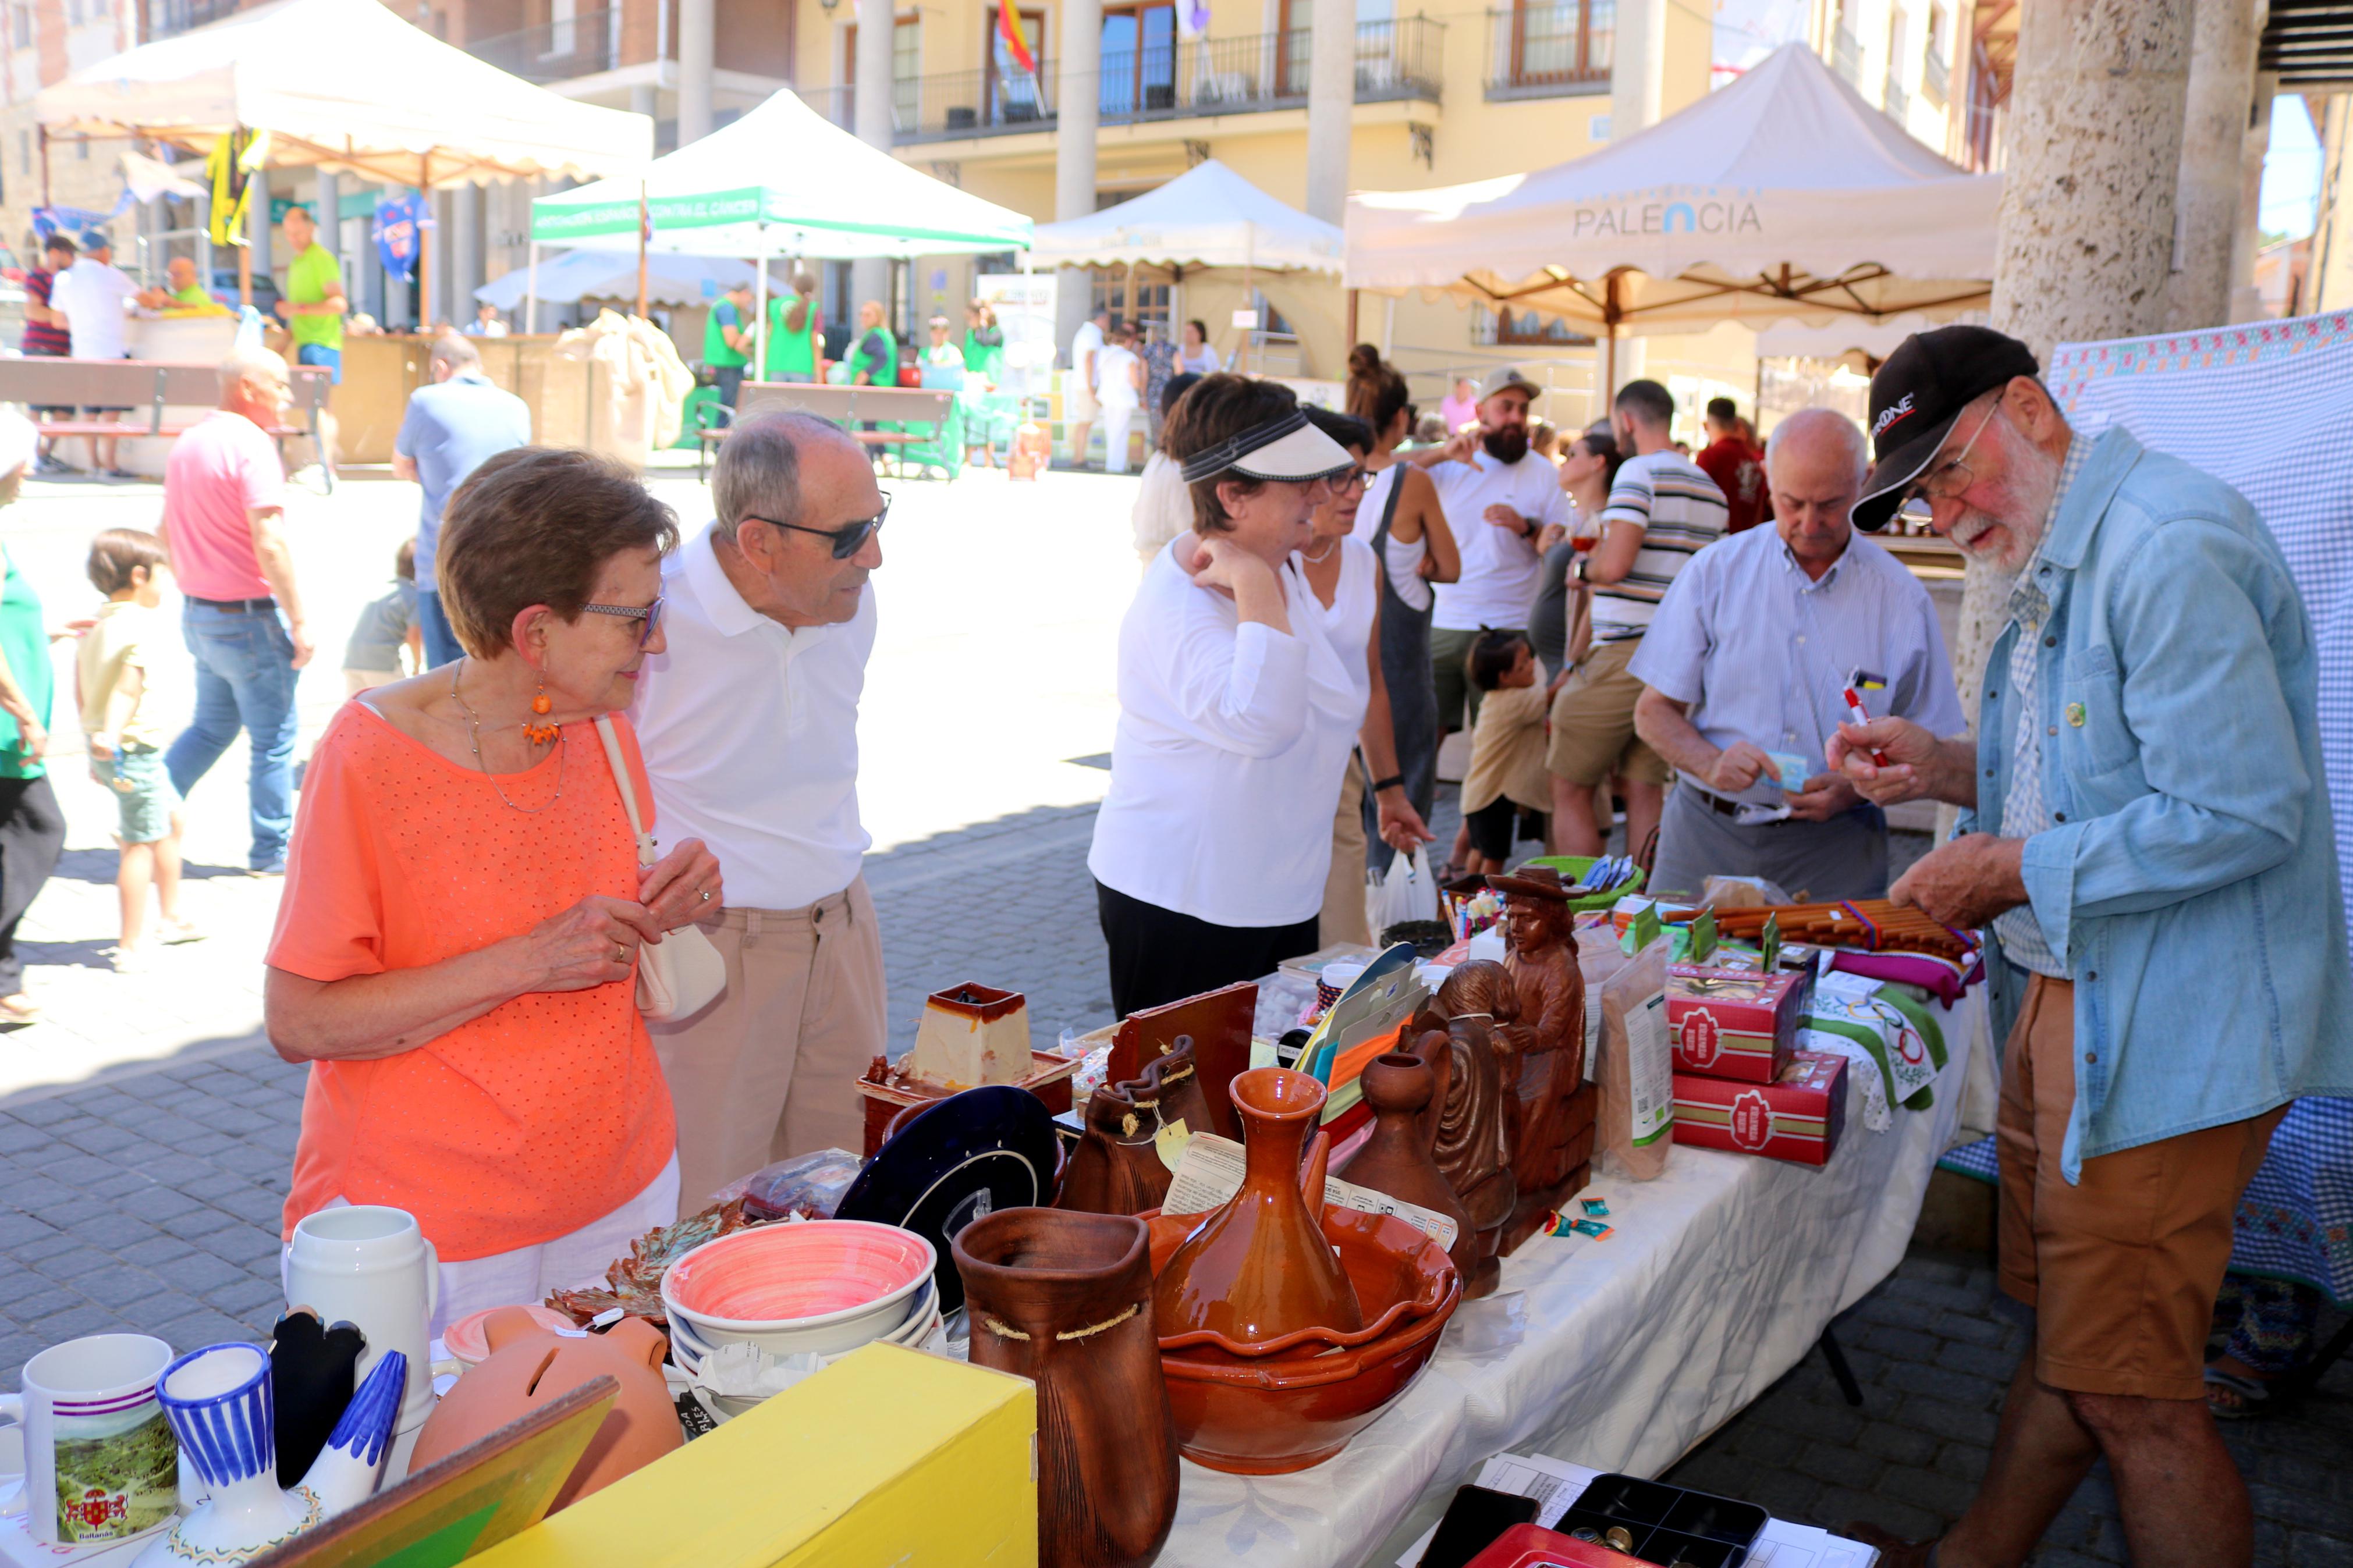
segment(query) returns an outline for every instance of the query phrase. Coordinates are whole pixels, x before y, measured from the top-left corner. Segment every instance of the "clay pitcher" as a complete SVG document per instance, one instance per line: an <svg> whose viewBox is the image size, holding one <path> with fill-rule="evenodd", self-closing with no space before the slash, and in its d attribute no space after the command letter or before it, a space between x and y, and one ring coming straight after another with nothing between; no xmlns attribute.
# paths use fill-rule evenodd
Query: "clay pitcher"
<svg viewBox="0 0 2353 1568"><path fill-rule="evenodd" d="M1204 1218L1162 1268L1154 1290L1157 1331L1164 1338L1206 1329L1241 1351L1312 1328L1353 1332L1363 1326L1356 1292L1322 1231L1319 1208L1303 1192L1302 1152L1328 1098L1324 1087L1309 1074L1263 1067L1238 1075L1231 1082L1232 1101L1245 1131L1245 1174L1236 1196ZM1320 1200L1323 1183L1320 1159L1307 1175Z"/></svg>
<svg viewBox="0 0 2353 1568"><path fill-rule="evenodd" d="M1391 1051L1366 1065L1360 1079L1363 1095L1376 1120L1371 1134L1339 1174L1346 1181L1449 1216L1458 1228L1449 1255L1468 1281L1480 1252L1476 1229L1468 1212L1432 1158L1431 1149L1436 1129L1427 1112L1437 1089L1434 1072L1419 1056Z"/></svg>
<svg viewBox="0 0 2353 1568"><path fill-rule="evenodd" d="M1145 1079L1098 1087L1089 1099L1082 1138L1070 1160L1055 1208L1113 1215L1132 1215L1160 1206L1174 1174L1158 1154L1154 1137L1160 1124L1148 1075Z"/></svg>
<svg viewBox="0 0 2353 1568"><path fill-rule="evenodd" d="M1148 1230L1134 1217L1016 1207L969 1224L952 1242L953 1257L965 1286L974 1363L1030 1379L1037 1384L1039 1540L1040 1568L1137 1568L1156 1559L1170 1531L1177 1504L1177 1450L1154 1327Z"/></svg>

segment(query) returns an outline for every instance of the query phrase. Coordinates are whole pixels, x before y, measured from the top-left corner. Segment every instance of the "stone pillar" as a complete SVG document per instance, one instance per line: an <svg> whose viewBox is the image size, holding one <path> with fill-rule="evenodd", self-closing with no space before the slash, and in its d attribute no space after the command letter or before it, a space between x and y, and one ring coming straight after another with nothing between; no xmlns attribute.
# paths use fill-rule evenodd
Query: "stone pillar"
<svg viewBox="0 0 2353 1568"><path fill-rule="evenodd" d="M1333 225L1343 222L1348 182L1355 87L1355 0L1314 0L1310 42L1305 211Z"/></svg>
<svg viewBox="0 0 2353 1568"><path fill-rule="evenodd" d="M2164 327L2189 331L2222 324L2228 314L2232 249L2239 226L2244 153L2254 80L2254 59L2265 0L2196 0L2177 195L2177 226L2180 239L2175 270L2169 278Z"/></svg>
<svg viewBox="0 0 2353 1568"><path fill-rule="evenodd" d="M2255 267L2261 242L2261 188L2271 134L2274 100L2279 91L2277 72L2258 72L2242 154L2239 205L2231 254L2229 320L2235 323L2263 319L2264 307L2255 286Z"/></svg>
<svg viewBox="0 0 2353 1568"><path fill-rule="evenodd" d="M678 144L681 147L708 135L713 128L713 77L715 67L715 0L678 0Z"/></svg>
<svg viewBox="0 0 2353 1568"><path fill-rule="evenodd" d="M1610 140L1616 142L1658 121L1663 115L1667 12L1672 0L1619 0L1615 14L1610 104Z"/></svg>
<svg viewBox="0 0 2353 1568"><path fill-rule="evenodd" d="M321 172L316 174L312 200L312 215L319 230L319 242L342 260L342 229L338 178L334 174ZM355 297L353 280L347 276L345 281L347 298Z"/></svg>
<svg viewBox="0 0 2353 1568"><path fill-rule="evenodd" d="M644 115L650 119L659 119L659 89L654 83L638 83L630 87L628 107L631 111Z"/></svg>
<svg viewBox="0 0 2353 1568"><path fill-rule="evenodd" d="M262 187L254 193L248 205L248 231L251 253L250 272L257 279L272 274L273 251L278 227L270 214L272 194L268 182L268 173L259 175Z"/></svg>
<svg viewBox="0 0 2353 1568"><path fill-rule="evenodd" d="M485 282L484 190L478 186L465 186L448 193L453 218L453 262L447 310L453 325L462 327L472 320L477 307L473 292Z"/></svg>
<svg viewBox="0 0 2353 1568"><path fill-rule="evenodd" d="M853 62L854 100L854 132L860 140L887 153L892 148L895 100L893 58L896 22L895 0L857 0L856 55ZM852 268L854 298L845 312L855 332L859 319L859 306L868 300L879 300L885 309L885 324L898 330L892 318L892 279L890 262L881 258L857 261Z"/></svg>
<svg viewBox="0 0 2353 1568"><path fill-rule="evenodd" d="M2022 9L1999 227L1990 324L2023 341L2045 363L2056 342L2146 334L2165 327L2192 26L2188 6L2132 0L2038 0ZM1968 565L1954 668L1965 712L1975 724L1987 653L2004 619L2009 578L1974 562Z"/></svg>
<svg viewBox="0 0 2353 1568"><path fill-rule="evenodd" d="M1060 50L1056 89L1056 221L1087 216L1096 210L1096 142L1100 121L1102 0L1065 0L1061 5ZM1058 273L1056 346L1063 352L1088 313L1089 275L1084 269L1064 268Z"/></svg>

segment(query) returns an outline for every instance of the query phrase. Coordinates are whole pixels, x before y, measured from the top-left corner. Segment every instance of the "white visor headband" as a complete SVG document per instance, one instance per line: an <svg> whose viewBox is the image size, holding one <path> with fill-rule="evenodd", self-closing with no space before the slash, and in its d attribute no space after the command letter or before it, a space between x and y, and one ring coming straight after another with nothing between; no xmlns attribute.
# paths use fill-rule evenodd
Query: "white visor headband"
<svg viewBox="0 0 2353 1568"><path fill-rule="evenodd" d="M1311 423L1303 411L1294 410L1186 458L1182 472L1187 485L1229 471L1250 479L1302 482L1334 477L1353 468L1356 462L1347 450Z"/></svg>

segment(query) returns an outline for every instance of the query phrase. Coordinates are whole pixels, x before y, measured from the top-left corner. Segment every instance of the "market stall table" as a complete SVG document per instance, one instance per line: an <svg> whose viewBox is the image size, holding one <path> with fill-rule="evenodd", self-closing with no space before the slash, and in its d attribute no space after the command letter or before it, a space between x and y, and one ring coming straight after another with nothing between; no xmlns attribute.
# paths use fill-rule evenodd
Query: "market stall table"
<svg viewBox="0 0 2353 1568"><path fill-rule="evenodd" d="M1903 1258L1935 1163L1951 1141L1985 993L1976 989L1939 1016L1952 1050L1927 1112L1899 1112L1889 1132L1874 1136L1852 1113L1840 1149L1822 1169L1679 1146L1662 1178L1645 1184L1600 1176L1583 1195L1606 1197L1616 1234L1603 1239L1536 1237L1505 1260L1499 1293L1461 1308L1427 1372L1400 1401L1330 1463L1293 1475L1248 1479L1184 1464L1179 1515L1161 1564L1392 1563L1489 1456L1503 1450L1538 1451L1606 1470L1657 1475L1799 1363L1832 1319L1873 1289Z"/></svg>

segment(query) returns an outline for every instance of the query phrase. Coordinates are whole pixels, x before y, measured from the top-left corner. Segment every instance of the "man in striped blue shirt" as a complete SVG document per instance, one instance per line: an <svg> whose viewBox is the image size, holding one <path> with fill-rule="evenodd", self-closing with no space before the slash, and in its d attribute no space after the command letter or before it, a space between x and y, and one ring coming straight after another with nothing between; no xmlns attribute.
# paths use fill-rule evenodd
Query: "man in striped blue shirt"
<svg viewBox="0 0 2353 1568"><path fill-rule="evenodd" d="M1634 708L1644 686L1627 668L1671 583L1696 552L1725 535L1728 506L1717 484L1672 446L1672 397L1663 384L1647 379L1631 382L1618 392L1612 418L1620 449L1634 453L1620 467L1600 520L1601 536L1588 555L1572 563L1572 575L1592 588L1592 651L1567 675L1554 700L1546 766L1554 777L1555 847L1563 855L1599 855L1608 834L1593 810L1594 787L1613 775L1622 782L1629 849L1638 851L1660 820L1669 770L1663 759L1635 734Z"/></svg>

